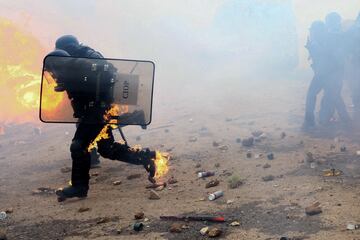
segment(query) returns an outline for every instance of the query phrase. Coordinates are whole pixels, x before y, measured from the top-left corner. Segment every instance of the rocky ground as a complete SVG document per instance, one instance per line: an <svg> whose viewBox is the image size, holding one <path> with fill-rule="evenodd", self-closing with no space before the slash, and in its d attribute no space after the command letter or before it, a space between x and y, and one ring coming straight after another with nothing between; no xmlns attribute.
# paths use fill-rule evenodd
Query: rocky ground
<svg viewBox="0 0 360 240"><path fill-rule="evenodd" d="M75 129L74 125L41 124L41 131L32 124L5 125L5 134L0 136L0 211L7 211L7 218L0 221L0 230L10 239L208 239L212 233L221 239L304 239L325 240L360 239L360 229L347 230L347 224L360 224L360 157L357 153L360 148L359 138L354 132L337 128L321 129L306 134L299 131L302 121L302 101L304 93L295 94L298 86L290 86L288 95L265 94L257 92L245 99L235 95L214 105L190 106L186 101L176 104L161 103L157 105L152 125L145 131L134 127L124 128L131 145L137 144L171 153L170 170L162 181L167 181L172 177L178 181L156 191L160 199L150 200L147 177L144 169L101 158L101 167L91 170L91 188L88 198L83 200L76 199L58 203L54 193L54 189L66 185L69 179L71 162L68 147ZM226 223L160 220L161 215L204 215L225 216ZM208 201L208 194L222 189L225 195L213 201ZM214 176L198 179L197 171L216 171ZM142 231L137 232L132 229L137 222L143 223ZM218 186L206 188L206 184L213 180L219 180ZM138 178L127 179L132 174L140 174ZM122 181L114 186L114 181ZM204 236L199 232L203 228ZM210 232L204 231L206 226ZM255 141L251 143L250 136Z"/></svg>

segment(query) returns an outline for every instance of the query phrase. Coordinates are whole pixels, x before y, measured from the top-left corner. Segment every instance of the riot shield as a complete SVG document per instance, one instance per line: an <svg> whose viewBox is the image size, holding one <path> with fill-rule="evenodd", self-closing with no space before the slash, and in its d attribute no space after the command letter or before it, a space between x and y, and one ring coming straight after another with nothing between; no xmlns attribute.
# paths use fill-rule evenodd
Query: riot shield
<svg viewBox="0 0 360 240"><path fill-rule="evenodd" d="M40 100L40 120L47 123L78 123L82 122L91 123L107 123L121 125L136 125L147 126L151 121L153 88L154 76L154 63L149 61L128 60L116 59L81 58L58 56L48 56L44 59L43 66Z"/></svg>

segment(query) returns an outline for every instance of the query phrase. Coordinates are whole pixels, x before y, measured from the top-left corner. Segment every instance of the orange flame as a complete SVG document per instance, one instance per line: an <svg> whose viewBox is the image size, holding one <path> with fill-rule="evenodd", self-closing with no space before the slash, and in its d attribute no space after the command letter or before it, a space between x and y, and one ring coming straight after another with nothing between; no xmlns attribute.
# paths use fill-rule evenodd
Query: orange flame
<svg viewBox="0 0 360 240"><path fill-rule="evenodd" d="M89 145L87 149L89 153L92 149L97 148L97 144L100 140L104 139L108 139L110 137L108 133L109 128L113 129L118 128L117 121L117 119L113 119L110 117L116 117L123 113L127 112L128 110L128 106L121 106L117 104L113 104L109 110L104 114L104 119L110 123L106 124L97 136Z"/></svg>
<svg viewBox="0 0 360 240"><path fill-rule="evenodd" d="M170 157L169 153L162 152L158 151L156 151L156 157L154 161L155 163L156 168L155 179L158 180L162 178L168 173L169 169L169 161Z"/></svg>

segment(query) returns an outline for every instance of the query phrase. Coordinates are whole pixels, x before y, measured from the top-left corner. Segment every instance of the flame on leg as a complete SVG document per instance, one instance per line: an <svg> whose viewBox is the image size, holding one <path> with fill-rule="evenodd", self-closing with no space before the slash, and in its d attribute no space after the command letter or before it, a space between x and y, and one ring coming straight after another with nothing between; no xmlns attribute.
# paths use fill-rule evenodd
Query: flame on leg
<svg viewBox="0 0 360 240"><path fill-rule="evenodd" d="M158 151L156 151L156 157L154 161L156 167L155 178L157 180L158 180L162 178L168 173L169 169L169 161L170 157L169 153L162 152Z"/></svg>

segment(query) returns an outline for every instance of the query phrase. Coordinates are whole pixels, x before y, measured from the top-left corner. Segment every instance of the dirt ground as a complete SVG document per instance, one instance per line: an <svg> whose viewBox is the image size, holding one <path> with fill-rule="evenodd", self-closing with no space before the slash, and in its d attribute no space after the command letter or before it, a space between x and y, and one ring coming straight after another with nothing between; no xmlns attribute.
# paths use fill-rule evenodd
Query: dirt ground
<svg viewBox="0 0 360 240"><path fill-rule="evenodd" d="M6 231L8 239L208 239L199 232L204 226L217 227L222 230L221 239L279 239L284 236L293 239L332 240L360 240L360 230L345 230L348 223L360 223L360 157L355 154L360 148L360 139L356 132L335 127L328 129L319 129L309 134L300 131L303 115L303 101L307 83L292 82L287 85L287 94L276 94L281 88L262 87L245 97L246 89L225 99L215 96L214 104L197 104L197 100L155 103L154 108L153 122L146 131L133 127L124 128L131 145L140 144L145 147L171 152L170 170L164 180L174 177L179 181L158 192L160 200L148 200L149 190L144 187L148 184L147 175L143 168L101 158L101 167L91 170L92 175L89 196L85 200L74 199L58 204L53 190L68 183L70 172L61 173L61 168L71 167L69 145L75 129L75 125L41 124L41 135L34 127L40 124L5 125L5 134L0 136L0 212L12 208L13 212L0 222L0 228ZM220 215L226 218L226 223L192 222L178 222L184 225L180 233L170 233L169 228L175 222L159 220L159 215L183 215L188 214L207 214ZM244 147L237 139L249 138L254 130L264 132L263 138L250 147ZM139 232L133 232L134 214L138 212L145 212L144 229ZM313 216L306 216L304 208L318 201L323 212ZM216 171L215 176L198 180L196 172L202 169ZM207 199L208 193L223 189L224 196L212 202ZM228 179L239 177L244 183L235 189L229 189ZM323 170L332 169L341 170L341 176L323 177ZM205 183L218 178L221 184L212 188L205 188ZM313 164L305 157L309 151L315 156ZM128 180L127 175L142 174L140 178ZM262 177L273 175L272 181L264 181ZM269 153L275 154L273 161L266 158ZM46 186L48 191L33 191ZM229 226L234 221L238 221L240 226ZM79 208L90 208L84 212L79 212ZM122 181L120 185L112 185L117 180ZM246 156L248 152L252 153L251 159ZM214 141L220 144L214 147ZM344 145L346 150L340 151Z"/></svg>

